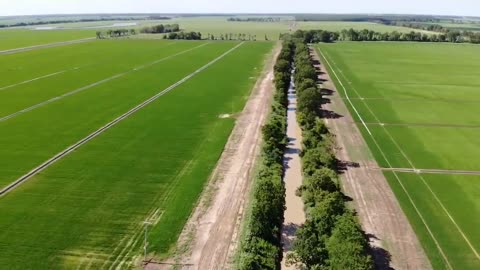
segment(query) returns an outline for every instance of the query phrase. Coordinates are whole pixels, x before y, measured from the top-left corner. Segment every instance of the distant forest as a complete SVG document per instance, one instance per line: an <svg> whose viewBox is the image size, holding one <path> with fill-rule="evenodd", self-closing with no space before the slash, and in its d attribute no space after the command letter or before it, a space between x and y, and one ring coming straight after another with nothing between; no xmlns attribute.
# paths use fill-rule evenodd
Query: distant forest
<svg viewBox="0 0 480 270"><path fill-rule="evenodd" d="M248 18L240 17L231 17L227 19L227 21L242 22L279 22L283 19L280 17L246 17Z"/></svg>
<svg viewBox="0 0 480 270"><path fill-rule="evenodd" d="M454 23L459 21L470 20L480 20L480 17L470 17L448 16L420 15L398 15L380 14L376 15L358 14L299 14L294 16L297 21L338 21L361 22L374 22L388 24L399 21L408 22L427 22L432 23L449 22Z"/></svg>

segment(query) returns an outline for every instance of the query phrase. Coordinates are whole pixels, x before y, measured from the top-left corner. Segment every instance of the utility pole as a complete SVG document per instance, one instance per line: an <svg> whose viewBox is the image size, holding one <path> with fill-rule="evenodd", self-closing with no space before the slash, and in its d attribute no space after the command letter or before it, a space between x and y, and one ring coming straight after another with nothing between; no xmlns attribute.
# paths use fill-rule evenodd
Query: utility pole
<svg viewBox="0 0 480 270"><path fill-rule="evenodd" d="M145 229L144 247L144 260L146 263L147 255L147 251L148 241L147 242L148 227L150 225L152 225L152 223L147 221L144 221Z"/></svg>

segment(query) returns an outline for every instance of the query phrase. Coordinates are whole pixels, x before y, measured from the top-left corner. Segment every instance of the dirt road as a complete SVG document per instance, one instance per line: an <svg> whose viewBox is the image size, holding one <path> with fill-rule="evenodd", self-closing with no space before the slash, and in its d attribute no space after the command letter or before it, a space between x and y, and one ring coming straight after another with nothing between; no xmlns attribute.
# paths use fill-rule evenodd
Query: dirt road
<svg viewBox="0 0 480 270"><path fill-rule="evenodd" d="M323 89L333 91L325 91L324 97L326 102L324 109L336 116L325 120L328 126L335 135L338 147L337 158L346 164L346 168L342 176L342 187L345 193L353 199L353 204L358 214L362 227L369 237L377 269L432 269L428 260L413 230L381 171L369 169L378 167L369 150L358 128L353 122L352 118L343 101L339 96L326 68L318 62L315 67L321 71L319 78L323 81ZM313 52L315 59L320 59L317 53Z"/></svg>
<svg viewBox="0 0 480 270"><path fill-rule="evenodd" d="M296 231L305 221L304 205L301 197L296 195L296 191L302 184L302 177L300 155L302 138L301 129L297 121L296 114L297 101L292 77L292 82L289 89L288 96L289 102L287 120L287 133L289 144L288 144L284 158L285 173L284 180L286 191L286 209L284 218L285 218L282 230L283 258L281 268L284 269L295 269L295 266L286 266L286 253L291 250L291 247Z"/></svg>
<svg viewBox="0 0 480 270"><path fill-rule="evenodd" d="M240 224L243 217L245 202L248 198L251 185L251 178L255 162L259 154L261 139L261 128L264 123L269 112L273 89L273 65L281 47L278 46L267 60L264 72L258 81L244 109L237 118L236 124L223 153L212 176L210 183L207 187L198 206L186 226L180 237L179 245L186 245L187 253L178 255L180 259L176 261L185 269L199 269L203 270L216 269L231 269L231 257L238 244ZM147 265L146 269L171 269L173 265L165 264L151 264Z"/></svg>

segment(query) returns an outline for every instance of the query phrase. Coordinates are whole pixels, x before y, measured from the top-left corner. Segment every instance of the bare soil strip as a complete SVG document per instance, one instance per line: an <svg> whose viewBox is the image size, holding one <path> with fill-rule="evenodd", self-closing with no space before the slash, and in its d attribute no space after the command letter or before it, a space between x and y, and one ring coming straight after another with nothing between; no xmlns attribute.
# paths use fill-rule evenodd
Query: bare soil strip
<svg viewBox="0 0 480 270"><path fill-rule="evenodd" d="M408 168L369 168L374 170L389 171L393 171L405 173L427 174L437 174L456 175L480 175L480 171L459 170L437 169L428 169Z"/></svg>
<svg viewBox="0 0 480 270"><path fill-rule="evenodd" d="M480 255L473 245L471 243L470 239L466 235L453 217L433 190L428 183L420 173L419 177L424 185L425 185L436 201L450 220L471 250L477 259L480 261ZM390 133L389 130L382 126L385 133L408 162L413 169L416 169L412 161L400 145L394 138ZM378 123L382 123L381 122L378 117L373 111L369 105L363 100L364 105ZM450 269L452 268L445 255L442 250L443 256L447 263ZM351 85L350 88L360 97L358 92L355 87ZM360 117L362 122L367 129L373 139L373 137L363 119ZM344 89L346 94L346 90L342 82L338 77L334 71L335 75ZM348 80L345 75L341 73L344 79ZM435 240L438 247L440 250L439 242ZM377 143L377 147L382 151L378 144ZM334 66L336 66L335 62L332 61ZM384 159L388 161L384 154ZM396 176L399 182L401 180ZM353 104L352 103L352 107L355 108ZM389 164L390 168L392 166Z"/></svg>
<svg viewBox="0 0 480 270"><path fill-rule="evenodd" d="M304 205L301 197L296 195L296 190L303 184L303 178L301 168L300 154L301 150L302 134L301 129L297 121L296 116L297 101L293 78L288 92L289 100L287 119L287 128L288 144L284 158L285 175L284 180L286 191L286 209L284 215L285 220L282 229L283 258L282 259L281 269L296 269L296 266L286 266L286 254L291 250L296 231L305 221Z"/></svg>
<svg viewBox="0 0 480 270"><path fill-rule="evenodd" d="M377 269L432 269L430 264L414 232L384 176L380 170L371 170L372 167L379 167L370 152L366 143L342 99L338 98L339 96L334 84L331 79L326 68L318 62L316 68L321 71L319 78L323 80L323 88L333 90L332 97L326 96L332 102L325 105L325 109L341 114L343 117L325 120L328 126L336 136L337 146L337 158L346 165L345 170L341 176L342 187L345 193L353 199L353 203L363 228L369 237ZM316 61L320 59L315 50L314 55Z"/></svg>
<svg viewBox="0 0 480 270"><path fill-rule="evenodd" d="M238 246L240 225L244 215L244 210L251 186L251 181L255 163L259 155L261 140L261 129L268 115L273 91L273 64L280 50L278 45L267 61L262 77L258 80L252 93L245 107L238 117L234 128L222 155L201 198L198 206L195 210L184 229L179 240L179 247L186 249L170 261L159 263L148 263L145 269L169 269L181 265L183 269L199 269L203 270L216 269L227 269L231 268L232 255ZM178 265L171 261L179 262Z"/></svg>
<svg viewBox="0 0 480 270"><path fill-rule="evenodd" d="M18 179L13 182L4 188L0 190L0 197L4 196L28 180L35 175L47 168L83 145L130 116L144 107L148 105L167 93L190 79L210 66L214 64L244 44L244 42L242 42L195 71L174 84L146 100L120 116L76 143L64 150Z"/></svg>
<svg viewBox="0 0 480 270"><path fill-rule="evenodd" d="M156 64L160 62L165 61L172 58L199 48L211 43L205 43L196 47L162 58L155 61L132 69L125 72L119 73L107 78L74 90L39 103L16 112L2 117L0 117L0 122L5 121L25 113L46 105L60 100L66 97L71 96L91 88L105 83L124 76L131 73L138 71Z"/></svg>
<svg viewBox="0 0 480 270"><path fill-rule="evenodd" d="M95 40L96 38L92 37L94 38L88 38L75 40L69 41L60 42L45 44L32 46L5 50L0 51L0 55L5 54L10 54L39 49L46 48L62 46L86 42Z"/></svg>

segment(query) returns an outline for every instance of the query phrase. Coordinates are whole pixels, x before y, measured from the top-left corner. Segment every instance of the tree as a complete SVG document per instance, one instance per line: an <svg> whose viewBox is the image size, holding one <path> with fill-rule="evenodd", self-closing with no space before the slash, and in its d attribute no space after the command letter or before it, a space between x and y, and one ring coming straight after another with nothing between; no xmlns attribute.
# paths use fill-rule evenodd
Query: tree
<svg viewBox="0 0 480 270"><path fill-rule="evenodd" d="M312 112L320 112L321 107L322 103L322 98L321 94L319 90L311 87L304 90L298 93L297 102L297 111L307 113Z"/></svg>
<svg viewBox="0 0 480 270"><path fill-rule="evenodd" d="M331 236L328 240L326 244L328 252L328 259L329 269L336 270L350 269L367 270L374 270L372 258L367 254L368 243L358 223L350 212L347 213L338 218Z"/></svg>
<svg viewBox="0 0 480 270"><path fill-rule="evenodd" d="M280 260L280 248L260 238L256 237L250 237L248 245L243 245L249 248L241 254L239 261L239 270L254 270L269 269L271 270L278 269L278 263Z"/></svg>

